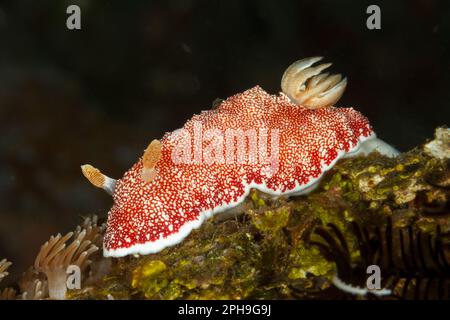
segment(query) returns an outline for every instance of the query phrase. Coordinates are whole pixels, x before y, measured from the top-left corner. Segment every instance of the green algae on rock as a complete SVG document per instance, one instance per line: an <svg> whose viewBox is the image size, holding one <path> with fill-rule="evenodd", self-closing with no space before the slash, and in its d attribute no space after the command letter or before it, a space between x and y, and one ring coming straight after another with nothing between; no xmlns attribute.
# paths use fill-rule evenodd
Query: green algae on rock
<svg viewBox="0 0 450 320"><path fill-rule="evenodd" d="M332 279L336 272L336 264L325 256L312 242L324 241L313 232L317 227L332 224L342 232L352 261L358 262L361 258L356 238L351 228L351 222L364 226L384 226L387 218L391 219L393 229L409 227L413 230L434 234L438 228L442 236L442 243L446 257L450 258L450 220L448 178L450 173L447 149L434 147L431 153L425 147L418 147L393 159L374 153L366 157L342 159L328 172L314 192L303 196L275 199L253 189L246 204L241 213L226 219L218 217L205 221L201 227L195 230L181 243L156 254L113 259L96 256L91 265L92 270L107 260L109 264L101 277L97 276L95 280L86 279L81 290L69 290L67 297L71 299L293 299L332 298L336 296L329 290L333 287ZM424 146L435 145L442 146L448 144L448 135L439 128L436 138Z"/></svg>
<svg viewBox="0 0 450 320"><path fill-rule="evenodd" d="M265 298L288 299L297 297L300 290L307 299L309 293L331 287L330 281L336 270L334 263L326 259L317 248L310 245L309 241L315 237L313 233L315 226L333 223L342 230L350 246L352 259L358 260L360 253L356 250L355 237L349 231L349 222L355 221L363 225L382 225L385 218L391 216L395 227L409 226L431 233L438 225L449 242L450 223L448 212L437 212L448 205L448 190L430 182L429 178L437 172L448 172L448 159L437 159L425 152L419 147L392 159L373 153L369 156L342 160L326 176L317 190L308 195L287 199L274 200L255 190L250 195L252 207L233 218L222 221L215 219L206 222L187 239L176 247L166 249L158 254L137 258L123 258L128 262L122 265L119 275L125 270L128 276L113 278L128 287L128 298L163 299L254 299Z"/></svg>

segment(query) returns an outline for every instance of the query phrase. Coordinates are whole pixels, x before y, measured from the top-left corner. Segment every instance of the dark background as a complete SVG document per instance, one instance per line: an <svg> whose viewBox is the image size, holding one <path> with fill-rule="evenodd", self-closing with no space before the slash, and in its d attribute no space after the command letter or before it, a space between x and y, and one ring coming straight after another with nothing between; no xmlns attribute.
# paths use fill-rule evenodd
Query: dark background
<svg viewBox="0 0 450 320"><path fill-rule="evenodd" d="M74 1L15 0L0 2L0 257L14 261L12 270L17 275L33 262L39 247L53 234L72 231L82 217L94 213L104 217L113 201L107 194L91 186L81 175L79 165L91 163L111 177L118 178L136 161L151 140L179 127L194 113L209 109L213 100L227 97L257 85L272 93L278 93L282 72L293 61L307 56L322 55L334 63L333 70L347 76L350 83L338 106L353 106L369 118L379 136L404 152L433 136L434 127L450 123L450 14L446 1L419 0L411 1L210 1ZM82 31L71 31L66 28L66 7L77 3L82 9ZM366 8L370 3L381 6L382 29L371 31L366 28Z"/></svg>

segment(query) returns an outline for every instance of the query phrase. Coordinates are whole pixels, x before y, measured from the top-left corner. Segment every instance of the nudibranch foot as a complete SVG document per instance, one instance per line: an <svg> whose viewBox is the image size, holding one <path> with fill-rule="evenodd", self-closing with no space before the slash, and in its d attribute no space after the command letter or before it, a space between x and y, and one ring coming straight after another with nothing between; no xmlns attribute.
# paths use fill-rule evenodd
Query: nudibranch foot
<svg viewBox="0 0 450 320"><path fill-rule="evenodd" d="M400 152L395 148L384 141L380 139L375 137L375 138L368 140L364 143L361 146L361 150L357 152L357 154L366 155L370 153L375 151L379 153L388 157L396 157Z"/></svg>
<svg viewBox="0 0 450 320"><path fill-rule="evenodd" d="M371 290L367 288L362 288L348 284L343 281L338 277L334 276L332 280L333 284L339 289L350 294L358 296L364 296L368 294L368 293L372 294L376 296L388 296L392 294L392 290L384 288L378 289L373 289Z"/></svg>

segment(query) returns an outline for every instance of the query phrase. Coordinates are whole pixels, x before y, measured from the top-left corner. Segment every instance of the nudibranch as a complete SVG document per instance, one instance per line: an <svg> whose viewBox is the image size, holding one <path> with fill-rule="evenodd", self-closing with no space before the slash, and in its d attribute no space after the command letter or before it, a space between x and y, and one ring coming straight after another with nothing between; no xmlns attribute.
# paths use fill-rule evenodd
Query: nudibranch
<svg viewBox="0 0 450 320"><path fill-rule="evenodd" d="M312 57L295 62L285 71L281 82L282 92L278 95L271 95L258 86L228 98L215 108L194 116L181 128L165 134L161 140L152 140L140 159L118 180L111 179L90 165L82 165L82 172L90 182L112 194L114 203L109 213L103 247L105 256L120 257L131 254L151 254L181 242L194 228L198 228L205 219L241 205L252 187L273 196L288 196L299 195L309 192L315 188L323 175L341 158L363 154L376 150L388 156L395 156L397 151L377 137L367 119L352 108L338 108L333 106L343 94L348 81L340 76L321 72L332 64L313 65L322 57Z"/></svg>

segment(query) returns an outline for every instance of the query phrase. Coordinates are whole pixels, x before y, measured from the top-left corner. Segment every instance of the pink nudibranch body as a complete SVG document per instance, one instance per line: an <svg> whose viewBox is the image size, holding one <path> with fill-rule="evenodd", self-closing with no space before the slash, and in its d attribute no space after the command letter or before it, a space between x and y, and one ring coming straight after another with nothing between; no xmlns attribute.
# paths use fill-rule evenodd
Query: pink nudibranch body
<svg viewBox="0 0 450 320"><path fill-rule="evenodd" d="M273 196L291 196L309 192L317 186L320 179L340 158L362 154L377 150L389 156L395 156L397 151L376 137L366 117L351 108L337 108L332 106L341 96L347 82L338 75L319 74L327 65L309 67L321 58L315 57L295 62L285 73L282 83L285 93L270 95L258 86L224 100L217 108L193 116L181 129L165 134L161 141L153 140L143 157L117 181L107 177L91 166L82 166L84 175L95 185L104 189L113 195L114 203L109 213L103 247L105 256L120 257L131 254L146 254L155 253L180 242L194 229L199 227L206 218L235 207L242 203L252 187ZM240 138L242 152L239 157L238 143ZM228 140L230 129L235 135ZM252 132L257 133L252 141Z"/></svg>
<svg viewBox="0 0 450 320"><path fill-rule="evenodd" d="M228 99L217 108L195 116L185 124L184 129L194 136L194 122L201 122L203 129L215 128L224 131L230 128L245 130L264 127L279 130L279 169L269 178L264 172L266 165L250 163L175 164L172 155L178 141L170 134L166 134L162 140L162 157L157 164L158 175L152 182L146 182L141 178L142 160L138 161L117 183L113 196L114 204L109 213L106 234L104 241L104 252L106 256L123 256L129 254L145 254L154 253L179 242L189 234L192 229L199 227L205 218L241 203L253 187L273 195L287 195L301 192L317 180L342 156L357 149L362 141L375 137L367 118L351 108L336 108L332 107L312 110L294 104L283 94L276 96L269 95L258 86Z"/></svg>

